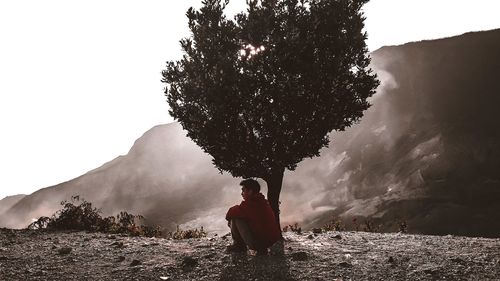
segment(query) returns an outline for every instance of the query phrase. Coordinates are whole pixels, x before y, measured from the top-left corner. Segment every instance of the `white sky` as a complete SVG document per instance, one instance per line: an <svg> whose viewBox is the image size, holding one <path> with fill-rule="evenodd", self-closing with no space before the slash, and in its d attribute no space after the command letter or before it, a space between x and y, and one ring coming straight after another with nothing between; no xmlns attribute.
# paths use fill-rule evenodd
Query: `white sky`
<svg viewBox="0 0 500 281"><path fill-rule="evenodd" d="M161 79L161 72L167 60L179 59L181 55L179 40L189 34L185 12L191 6L199 7L202 0L150 0L146 1L106 0L69 1L65 0L1 0L0 8L0 199L7 195L31 193L39 189L72 179L121 155L126 154L136 139L153 126L174 121L168 114ZM373 0L365 6L366 28L369 36L368 47L372 51L382 46L457 35L465 32L500 28L500 0ZM232 0L228 8L230 15L244 8L245 0Z"/></svg>

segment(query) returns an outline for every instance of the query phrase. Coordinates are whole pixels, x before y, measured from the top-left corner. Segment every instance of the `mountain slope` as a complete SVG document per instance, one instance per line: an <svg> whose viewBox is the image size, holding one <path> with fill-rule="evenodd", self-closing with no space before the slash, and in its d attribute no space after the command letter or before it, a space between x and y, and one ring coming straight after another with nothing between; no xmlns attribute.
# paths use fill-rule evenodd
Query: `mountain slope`
<svg viewBox="0 0 500 281"><path fill-rule="evenodd" d="M0 200L0 214L4 212L9 209L24 197L27 195L21 194L18 195L8 196Z"/></svg>
<svg viewBox="0 0 500 281"><path fill-rule="evenodd" d="M217 198L210 198L205 195L212 189L221 190L224 186L237 184L234 179L226 175L222 177L215 168L211 165L209 156L205 154L191 141L186 136L178 123L155 126L136 141L127 155L119 157L73 180L40 190L24 198L0 217L0 224L9 227L24 227L34 218L44 215L50 215L60 208L59 202L77 194L99 207L105 215L115 214L123 210L143 215L153 223L160 224L169 227L174 227L182 222L196 218L196 213L216 205Z"/></svg>
<svg viewBox="0 0 500 281"><path fill-rule="evenodd" d="M340 152L344 148L349 158L336 172L350 173L343 183L354 196L341 213L345 216L363 213L367 216L378 217L383 224L400 219L408 219L411 227L428 233L494 236L500 235L500 148L500 120L497 115L500 98L500 29L486 32L469 33L461 36L439 40L410 43L400 46L382 48L372 54L374 64L384 80L382 91L373 100L374 105L367 113L360 124L341 137L335 149ZM336 202L327 200L318 205ZM336 184L333 190L338 189L342 184Z"/></svg>

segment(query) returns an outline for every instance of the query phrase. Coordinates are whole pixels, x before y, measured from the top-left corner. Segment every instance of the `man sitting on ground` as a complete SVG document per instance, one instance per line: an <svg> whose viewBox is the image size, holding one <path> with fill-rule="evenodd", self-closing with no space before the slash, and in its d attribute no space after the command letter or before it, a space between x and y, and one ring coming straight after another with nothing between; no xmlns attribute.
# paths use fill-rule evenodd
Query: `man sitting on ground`
<svg viewBox="0 0 500 281"><path fill-rule="evenodd" d="M276 222L275 216L268 202L260 191L260 185L255 179L246 179L239 183L242 187L242 196L244 200L240 205L236 205L230 208L226 215L226 219L231 230L233 241L233 245L228 247L228 251L235 252L246 252L247 248L257 251L257 255L267 254L267 249L281 237L281 233L279 227Z"/></svg>

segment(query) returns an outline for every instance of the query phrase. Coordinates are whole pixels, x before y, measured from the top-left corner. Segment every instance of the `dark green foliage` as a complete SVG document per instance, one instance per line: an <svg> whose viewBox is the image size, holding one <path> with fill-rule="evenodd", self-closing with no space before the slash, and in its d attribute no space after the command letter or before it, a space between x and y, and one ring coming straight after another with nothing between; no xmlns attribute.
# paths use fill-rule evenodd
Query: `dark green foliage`
<svg viewBox="0 0 500 281"><path fill-rule="evenodd" d="M191 36L180 41L185 56L179 61L169 61L163 73L163 82L168 83L166 94L171 114L187 131L190 138L213 157L213 163L221 171L227 171L234 176L263 178L268 183L268 197L275 213L279 214L278 203L284 169L294 170L303 158L318 156L321 148L329 144L328 134L333 130L341 131L360 119L369 105L366 99L372 95L379 82L368 66L370 61L365 43L366 35L362 30L364 23L361 8L369 0L284 0L264 1L248 0L248 12L238 14L234 21L226 18L223 11L229 0L205 0L200 10L189 9L187 14Z"/></svg>
<svg viewBox="0 0 500 281"><path fill-rule="evenodd" d="M249 1L248 12L237 15L236 22L225 18L223 10L227 1L207 0L199 12L191 9L187 12L192 36L181 41L184 57L181 61L167 63L163 81L168 84L167 96L171 115L181 123L192 139L214 158L214 164L221 170L230 172L234 176L266 178L273 167L282 167L293 170L302 159L319 155L319 149L328 144L328 133L334 130L342 130L360 118L369 105L365 100L373 94L378 82L368 68L369 60L365 43L366 35L362 32L363 20L360 10L367 0L308 1ZM264 50L252 55L240 55L240 51L249 45L257 47L264 46Z"/></svg>
<svg viewBox="0 0 500 281"><path fill-rule="evenodd" d="M162 233L159 227L155 227L142 224L139 222L144 221L144 217L140 215L135 215L122 211L116 217L112 216L103 218L99 209L93 208L91 203L77 196L71 196L71 201L64 201L60 204L64 207L55 213L52 217L41 217L27 227L30 229L65 230L96 231L112 233L126 233L132 235L137 235L151 237L160 237Z"/></svg>

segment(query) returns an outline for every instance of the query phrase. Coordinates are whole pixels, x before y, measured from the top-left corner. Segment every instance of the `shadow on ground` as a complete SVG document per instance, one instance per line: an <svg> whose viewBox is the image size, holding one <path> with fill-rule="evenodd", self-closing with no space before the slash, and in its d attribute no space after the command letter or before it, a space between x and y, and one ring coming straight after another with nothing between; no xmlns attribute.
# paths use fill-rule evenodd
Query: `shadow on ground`
<svg viewBox="0 0 500 281"><path fill-rule="evenodd" d="M290 274L290 262L283 256L251 256L239 253L231 254L230 265L223 269L218 280L222 281L245 280L296 280Z"/></svg>

